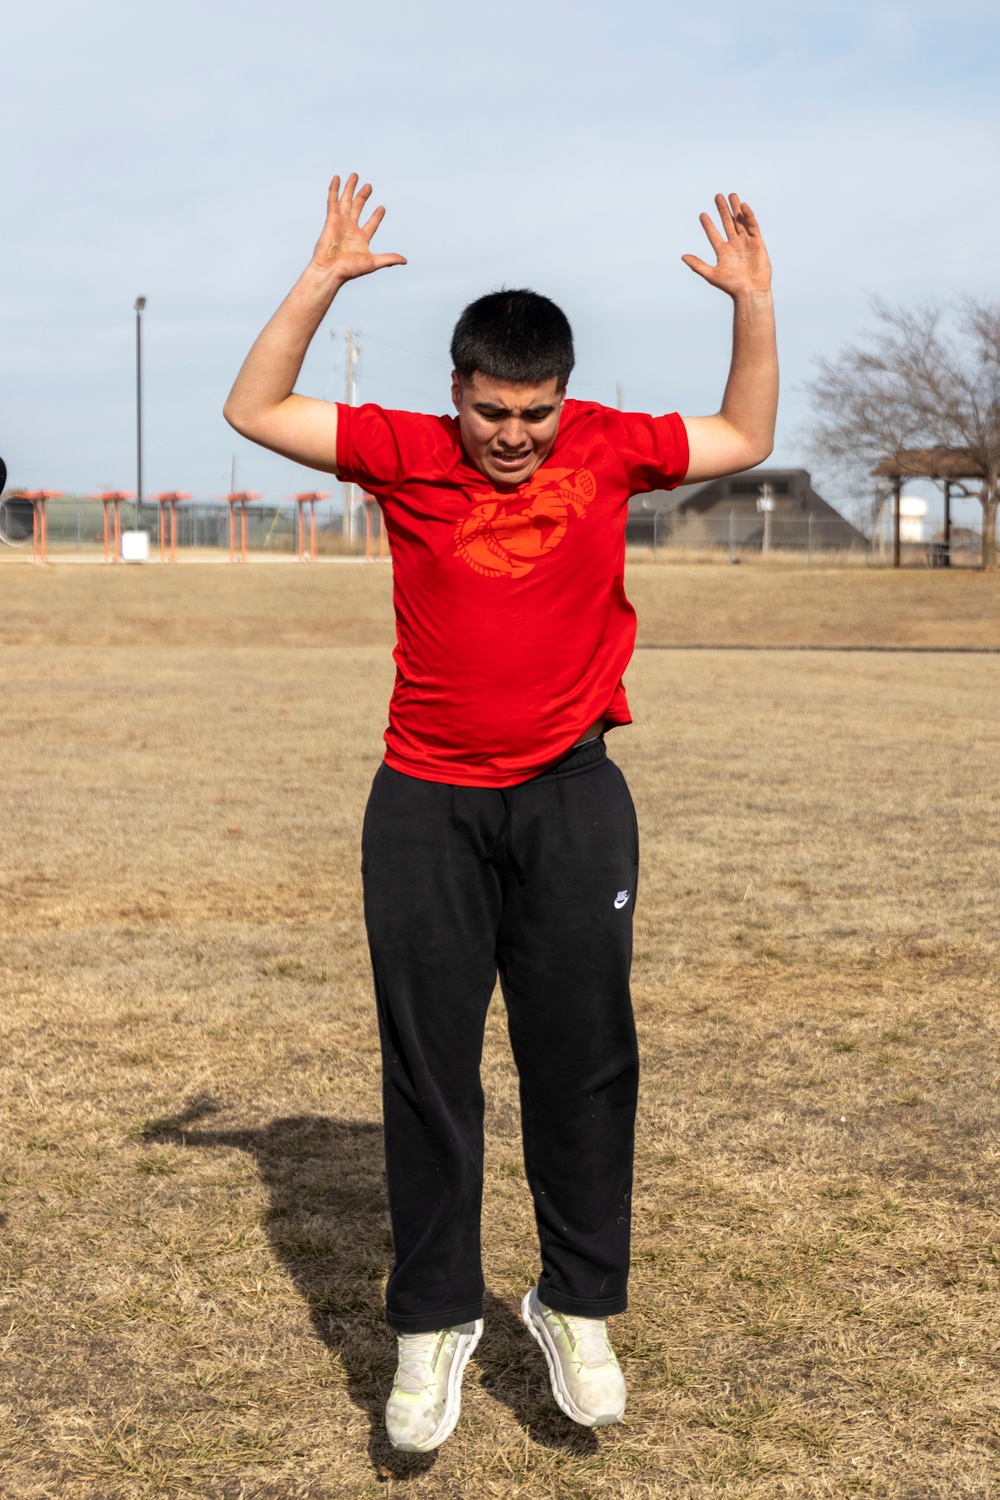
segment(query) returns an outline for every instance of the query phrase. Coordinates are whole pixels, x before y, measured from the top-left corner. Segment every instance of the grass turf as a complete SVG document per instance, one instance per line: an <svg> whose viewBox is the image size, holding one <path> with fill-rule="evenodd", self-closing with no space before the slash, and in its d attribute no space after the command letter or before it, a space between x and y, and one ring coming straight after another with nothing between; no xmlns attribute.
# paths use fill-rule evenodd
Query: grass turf
<svg viewBox="0 0 1000 1500"><path fill-rule="evenodd" d="M0 765L3 1136L0 1444L3 1500L151 1497L527 1496L556 1497L988 1496L996 1482L1000 1444L997 966L1000 658L640 652L628 678L636 725L608 740L634 787L644 846L636 932L635 999L644 1060L631 1310L614 1325L631 1392L626 1424L597 1434L573 1427L554 1408L540 1356L517 1320L517 1301L537 1267L519 1148L516 1093L499 1004L490 1011L485 1068L489 1107L485 1245L490 1301L457 1432L437 1456L406 1460L386 1446L379 1421L395 1355L380 1309L390 1253L381 1162L377 1047L359 901L358 836L391 682L388 569L3 569L4 706ZM643 639L659 642L1000 644L1000 587L975 574L638 567L629 575Z"/></svg>

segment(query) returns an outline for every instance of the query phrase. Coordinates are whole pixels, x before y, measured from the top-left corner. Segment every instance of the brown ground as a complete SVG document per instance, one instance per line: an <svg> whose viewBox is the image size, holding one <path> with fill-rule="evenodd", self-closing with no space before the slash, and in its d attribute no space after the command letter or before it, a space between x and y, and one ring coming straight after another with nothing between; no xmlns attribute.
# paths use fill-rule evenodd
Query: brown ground
<svg viewBox="0 0 1000 1500"><path fill-rule="evenodd" d="M658 1497L991 1496L1000 1476L1000 1061L996 1010L1000 805L1000 656L640 651L628 678L637 724L609 742L633 784L645 843L635 978L644 1060L632 1309L614 1325L631 1388L627 1423L593 1435L556 1412L538 1353L514 1315L536 1267L502 1015L494 1006L488 1040L487 1331L470 1371L460 1428L435 1458L405 1461L386 1447L379 1423L394 1353L379 1312L389 1251L380 1160L377 1053L359 900L358 835L391 681L387 569L327 567L4 568L1 577L0 872L2 1024L0 1482L2 1500L178 1496L233 1500L392 1496ZM976 574L635 567L629 580L646 642L1000 644L1000 583Z"/></svg>

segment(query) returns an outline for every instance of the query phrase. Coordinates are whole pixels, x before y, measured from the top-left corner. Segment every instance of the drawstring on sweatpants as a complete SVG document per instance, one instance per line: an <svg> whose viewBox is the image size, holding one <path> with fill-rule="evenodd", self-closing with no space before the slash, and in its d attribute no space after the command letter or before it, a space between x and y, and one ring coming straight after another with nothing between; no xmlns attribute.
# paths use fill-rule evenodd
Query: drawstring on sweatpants
<svg viewBox="0 0 1000 1500"><path fill-rule="evenodd" d="M492 863L502 846L503 852L520 886L526 886L526 879L513 851L512 842L512 814L513 798L506 789L499 789L504 805L504 816L495 838L483 861L484 865Z"/></svg>

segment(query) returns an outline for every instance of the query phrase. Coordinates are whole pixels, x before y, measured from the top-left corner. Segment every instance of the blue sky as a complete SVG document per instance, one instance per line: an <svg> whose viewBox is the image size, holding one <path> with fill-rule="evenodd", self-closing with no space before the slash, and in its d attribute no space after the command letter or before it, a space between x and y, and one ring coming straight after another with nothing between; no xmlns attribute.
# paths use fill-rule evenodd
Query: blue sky
<svg viewBox="0 0 1000 1500"><path fill-rule="evenodd" d="M570 393L610 401L619 382L630 408L698 413L717 409L728 364L729 303L680 264L683 251L703 252L697 216L718 190L738 190L757 210L774 259L784 386L775 462L803 462L804 396L813 361L869 322L868 294L899 303L962 293L997 298L1000 7L991 3L693 4L546 0L483 9L456 2L360 6L299 0L181 0L155 7L110 0L36 1L5 21L0 277L0 444L14 483L78 492L134 484L133 298L145 294L146 492L176 487L206 498L224 492L235 452L239 484L277 500L317 478L238 439L221 419L222 402L246 348L307 260L321 224L329 175L359 169L389 211L377 243L408 255L409 263L346 289L310 351L298 389L337 398L343 387L343 329L350 323L362 333L361 399L445 411L450 327L465 301L501 283L531 285L563 303L577 333L578 365Z"/></svg>

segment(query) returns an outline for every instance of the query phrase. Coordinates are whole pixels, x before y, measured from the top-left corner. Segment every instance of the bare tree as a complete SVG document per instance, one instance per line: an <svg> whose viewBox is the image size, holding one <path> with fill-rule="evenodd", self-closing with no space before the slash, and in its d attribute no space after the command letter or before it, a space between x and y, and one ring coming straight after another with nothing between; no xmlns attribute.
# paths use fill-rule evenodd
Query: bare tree
<svg viewBox="0 0 1000 1500"><path fill-rule="evenodd" d="M876 466L908 448L948 449L960 452L979 482L978 496L983 510L982 566L996 569L996 525L1000 491L1000 303L985 303L969 298L954 308L952 330L944 329L944 310L934 303L907 310L873 302L878 327L845 347L836 358L819 360L817 377L808 387L814 414L812 448L821 463L856 482L865 475L864 489L873 494L871 475Z"/></svg>

